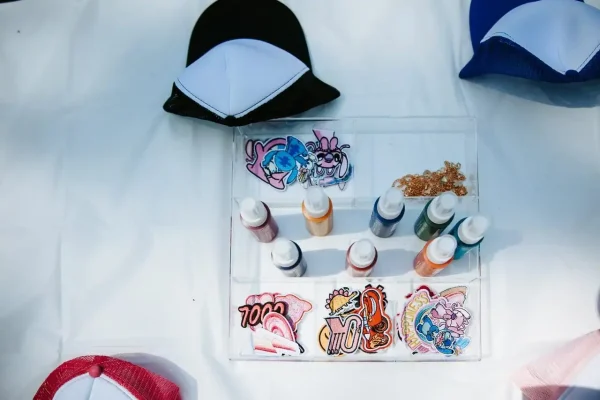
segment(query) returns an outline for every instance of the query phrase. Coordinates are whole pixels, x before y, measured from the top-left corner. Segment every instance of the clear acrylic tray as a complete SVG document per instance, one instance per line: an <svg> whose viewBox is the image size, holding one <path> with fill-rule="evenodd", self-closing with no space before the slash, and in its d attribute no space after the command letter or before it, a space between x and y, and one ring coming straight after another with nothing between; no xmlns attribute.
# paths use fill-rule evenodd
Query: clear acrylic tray
<svg viewBox="0 0 600 400"><path fill-rule="evenodd" d="M413 233L413 224L430 197L407 198L405 214L395 234L387 239L376 238L370 231L368 225L374 202L394 181L406 174L422 173L426 169L435 170L443 166L444 161L461 162L469 195L460 198L454 222L479 211L477 160L477 136L474 118L356 118L335 120L319 119L298 119L267 122L234 129L233 183L230 282L229 355L234 360L339 361L474 361L481 359L481 270L479 252L477 248L433 278L422 278L415 273L411 262L425 244ZM311 129L333 129L340 142L352 145L347 151L355 173L343 191L336 186L325 189L334 204L334 229L327 237L311 237L306 229L300 206L306 191L298 182L283 192L270 187L247 171L245 145L248 139L258 140L291 135L303 141L315 140ZM325 303L332 290L344 287L362 290L367 284L384 286L388 302L386 311L393 321L393 345L384 351L373 354L359 352L339 357L328 356L319 346L318 335L327 314ZM471 342L459 356L446 356L440 353L414 354L396 335L396 314L402 311L407 295L425 284L437 292L456 286L467 287L468 293L464 306L473 316L467 332ZM298 327L298 341L305 351L300 356L272 357L255 354L249 329L241 327L241 314L237 307L244 305L247 297L265 292L291 294L312 302L312 310L306 314ZM307 273L303 277L287 278L272 264L270 258L271 244L258 243L239 221L239 202L246 197L253 197L268 204L280 228L279 236L293 240L301 247L308 265ZM369 278L351 278L344 269L346 252L349 245L360 238L369 238L379 251L378 262Z"/></svg>

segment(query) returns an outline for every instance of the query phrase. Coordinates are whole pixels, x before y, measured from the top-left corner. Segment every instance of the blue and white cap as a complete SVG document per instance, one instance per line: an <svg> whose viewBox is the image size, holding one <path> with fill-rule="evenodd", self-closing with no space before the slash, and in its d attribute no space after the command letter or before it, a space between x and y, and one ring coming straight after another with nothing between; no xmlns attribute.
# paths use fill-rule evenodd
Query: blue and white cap
<svg viewBox="0 0 600 400"><path fill-rule="evenodd" d="M460 77L465 79L488 74L499 74L546 82L561 83L582 82L600 78L600 10L579 0L472 0L470 11L470 29L474 55L460 73Z"/></svg>

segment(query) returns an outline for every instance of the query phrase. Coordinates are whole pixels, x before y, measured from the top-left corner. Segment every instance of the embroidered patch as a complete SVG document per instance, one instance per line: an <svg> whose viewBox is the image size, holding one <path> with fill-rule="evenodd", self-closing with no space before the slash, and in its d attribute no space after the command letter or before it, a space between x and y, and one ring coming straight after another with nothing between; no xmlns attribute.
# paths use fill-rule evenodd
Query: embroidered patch
<svg viewBox="0 0 600 400"><path fill-rule="evenodd" d="M325 308L331 311L325 319L326 324L319 330L318 341L321 348L327 355L337 356L345 354L354 354L359 350L366 353L376 353L390 347L393 342L392 331L392 320L386 312L387 301L383 286L374 287L367 285L363 291L353 290L346 287L334 290L328 297Z"/></svg>
<svg viewBox="0 0 600 400"><path fill-rule="evenodd" d="M427 286L422 286L410 295L401 313L397 314L396 327L398 336L414 354L436 352L449 356L462 354L464 350L470 343L470 339L467 335L467 329L472 320L472 315L464 306L467 296L467 287L454 287L443 291L438 294Z"/></svg>
<svg viewBox="0 0 600 400"><path fill-rule="evenodd" d="M314 129L313 132L317 140L304 143L296 137L291 136L274 138L265 141L249 140L245 144L246 162L246 168L250 173L277 190L284 190L289 186L298 182L305 187L312 186L332 186L337 185L343 190L353 173L353 166L349 163L347 151L351 146L347 144L339 145L335 132L331 131Z"/></svg>
<svg viewBox="0 0 600 400"><path fill-rule="evenodd" d="M348 143L339 145L339 140L334 131L328 130L312 129L317 141L311 141L306 143L306 147L313 157L314 163L312 171L307 171L308 176L305 181L305 185L331 186L338 185L342 191L352 176L353 168L349 161L347 151L351 147Z"/></svg>
<svg viewBox="0 0 600 400"><path fill-rule="evenodd" d="M292 294L283 295L278 293L263 293L248 296L244 305L237 307L241 317L240 324L242 328L250 328L252 332L252 343L255 354L266 355L282 355L297 356L305 351L298 342L297 328L304 315L312 309L311 303Z"/></svg>
<svg viewBox="0 0 600 400"><path fill-rule="evenodd" d="M264 142L250 140L246 142L246 166L249 172L274 188L280 190L285 190L287 186L297 182L299 168L304 167L308 165L308 152L305 145L298 139L292 136L288 136L284 137L270 139Z"/></svg>

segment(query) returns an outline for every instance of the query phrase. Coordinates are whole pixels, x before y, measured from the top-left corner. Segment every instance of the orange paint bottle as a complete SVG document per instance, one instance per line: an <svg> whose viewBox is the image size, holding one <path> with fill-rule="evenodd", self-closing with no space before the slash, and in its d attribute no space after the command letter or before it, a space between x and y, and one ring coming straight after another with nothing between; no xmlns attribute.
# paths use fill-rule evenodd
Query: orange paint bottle
<svg viewBox="0 0 600 400"><path fill-rule="evenodd" d="M302 210L305 220L307 229L311 235L318 236L325 236L329 234L333 228L333 207L331 199L326 195L322 187L316 186L310 186L306 192L306 197L302 204Z"/></svg>
<svg viewBox="0 0 600 400"><path fill-rule="evenodd" d="M413 264L415 270L420 276L429 277L436 275L453 262L453 256L457 246L457 241L452 235L443 235L426 243L422 250L415 258Z"/></svg>

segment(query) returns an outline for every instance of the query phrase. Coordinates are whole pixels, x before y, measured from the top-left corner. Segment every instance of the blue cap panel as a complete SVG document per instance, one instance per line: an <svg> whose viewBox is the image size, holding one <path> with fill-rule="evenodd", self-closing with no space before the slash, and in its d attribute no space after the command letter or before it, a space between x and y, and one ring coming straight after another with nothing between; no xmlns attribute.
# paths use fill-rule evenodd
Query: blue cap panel
<svg viewBox="0 0 600 400"><path fill-rule="evenodd" d="M494 24L510 11L518 6L536 1L545 1L543 0L472 0L470 8L470 13L469 17L471 40L474 51L478 48L481 41ZM572 0L575 1L584 1L582 0Z"/></svg>
<svg viewBox="0 0 600 400"><path fill-rule="evenodd" d="M473 0L471 19L476 21L476 25L471 27L472 33L479 29L472 39L475 47L473 57L461 71L458 77L466 79L489 74L495 74L518 77L534 81L557 83L573 83L600 79L600 9L576 0L551 0L523 1L507 0L501 5L494 2ZM484 18L479 18L472 12L478 9L485 11ZM484 2L496 6L484 8ZM508 3L515 7L511 9ZM503 14L496 20L498 14Z"/></svg>

